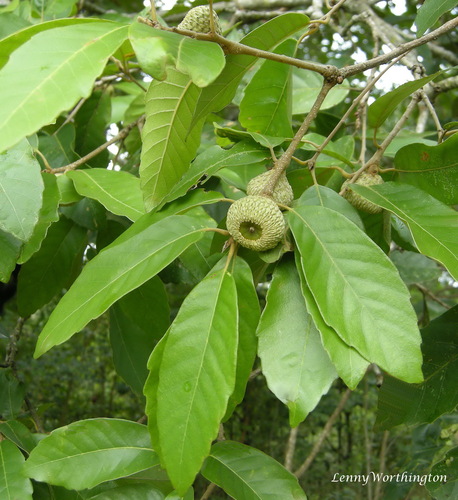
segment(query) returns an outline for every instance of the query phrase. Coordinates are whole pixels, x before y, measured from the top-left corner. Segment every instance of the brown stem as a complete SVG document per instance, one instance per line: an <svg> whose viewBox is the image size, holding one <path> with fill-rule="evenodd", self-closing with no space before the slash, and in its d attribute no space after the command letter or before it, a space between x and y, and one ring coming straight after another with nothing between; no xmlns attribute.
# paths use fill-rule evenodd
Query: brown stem
<svg viewBox="0 0 458 500"><path fill-rule="evenodd" d="M389 431L384 431L380 450L379 461L379 471L382 476L385 471L386 466L387 444L388 446ZM382 487L383 481L378 481L375 488L374 496L374 500L382 500Z"/></svg>
<svg viewBox="0 0 458 500"><path fill-rule="evenodd" d="M287 470L292 471L293 461L296 444L298 431L298 425L297 427L292 428L290 432L285 452L285 458L284 465Z"/></svg>
<svg viewBox="0 0 458 500"><path fill-rule="evenodd" d="M217 487L217 485L213 483L210 483L210 484L205 491L201 498L201 500L206 500L210 499L213 492Z"/></svg>
<svg viewBox="0 0 458 500"><path fill-rule="evenodd" d="M302 477L309 468L315 458L319 452L325 440L330 433L333 426L339 415L343 409L351 393L351 389L346 389L341 398L336 408L326 423L321 433L311 451L309 455L299 468L293 474L298 478Z"/></svg>

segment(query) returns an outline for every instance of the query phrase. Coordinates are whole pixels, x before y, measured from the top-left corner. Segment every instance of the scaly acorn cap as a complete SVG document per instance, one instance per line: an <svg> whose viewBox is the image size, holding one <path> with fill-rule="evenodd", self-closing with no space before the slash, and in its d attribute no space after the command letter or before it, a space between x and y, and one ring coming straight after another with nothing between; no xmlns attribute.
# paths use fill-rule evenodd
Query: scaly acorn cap
<svg viewBox="0 0 458 500"><path fill-rule="evenodd" d="M262 196L251 195L240 199L234 202L228 210L226 223L227 229L235 241L244 247L257 251L264 251L275 247L282 239L285 233L286 227L285 221L282 213L277 205L272 199Z"/></svg>
<svg viewBox="0 0 458 500"><path fill-rule="evenodd" d="M288 206L290 205L294 198L293 190L287 179L286 174L283 172L280 177L272 194L272 198L276 203ZM247 195L260 195L268 182L274 170L269 170L257 176L250 180L247 186Z"/></svg>
<svg viewBox="0 0 458 500"><path fill-rule="evenodd" d="M356 208L361 210L372 214L379 213L383 210L381 207L369 201L364 198L359 194L355 192L350 189L346 189L344 194L344 198L352 204ZM369 186L381 184L384 182L381 176L377 174L367 173L369 172L363 172L358 178L355 182L355 184L363 186ZM351 182L348 180L343 183L342 188L345 188Z"/></svg>
<svg viewBox="0 0 458 500"><path fill-rule="evenodd" d="M183 29L201 33L208 33L211 31L210 20L210 11L209 6L198 6L190 9L182 21L177 27L179 29ZM218 16L213 9L214 28L216 33L221 35L222 33L220 22Z"/></svg>

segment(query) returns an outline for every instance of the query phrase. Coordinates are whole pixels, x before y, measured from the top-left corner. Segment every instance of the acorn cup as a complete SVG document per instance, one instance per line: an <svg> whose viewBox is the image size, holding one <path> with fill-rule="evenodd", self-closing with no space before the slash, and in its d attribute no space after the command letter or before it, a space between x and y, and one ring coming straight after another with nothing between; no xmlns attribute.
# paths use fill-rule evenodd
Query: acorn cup
<svg viewBox="0 0 458 500"><path fill-rule="evenodd" d="M286 229L285 221L282 213L276 203L271 199L264 196L250 195L235 201L230 207L227 214L226 226L228 231L234 240L244 247L256 251L265 251L273 248L283 239Z"/></svg>
<svg viewBox="0 0 458 500"><path fill-rule="evenodd" d="M211 33L210 16L210 8L207 6L198 6L189 10L188 12L182 21L177 27L179 29L190 30L199 33ZM216 34L222 35L222 30L218 16L213 9L214 28Z"/></svg>
<svg viewBox="0 0 458 500"><path fill-rule="evenodd" d="M350 189L346 189L343 195L351 205L360 210L369 213L374 214L382 212L382 208L379 206L367 200L357 193ZM354 184L368 187L374 185L382 184L384 181L380 175L366 172L363 172L357 179ZM346 188L350 183L349 179L342 184L342 189Z"/></svg>
<svg viewBox="0 0 458 500"><path fill-rule="evenodd" d="M282 173L272 194L272 198L276 203L288 206L292 203L294 196L292 188L287 179L285 172ZM247 195L261 195L263 190L268 182L274 171L275 170L269 170L257 176L250 180L247 186Z"/></svg>

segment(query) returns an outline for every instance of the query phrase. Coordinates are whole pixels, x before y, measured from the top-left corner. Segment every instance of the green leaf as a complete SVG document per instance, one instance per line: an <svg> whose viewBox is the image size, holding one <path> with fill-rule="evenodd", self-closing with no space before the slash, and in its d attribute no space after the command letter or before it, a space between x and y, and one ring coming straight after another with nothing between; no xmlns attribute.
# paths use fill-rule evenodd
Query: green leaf
<svg viewBox="0 0 458 500"><path fill-rule="evenodd" d="M150 279L176 258L183 250L202 237L202 225L196 218L181 215L169 217L145 228L137 234L125 239L120 243L116 241L106 248L86 265L78 278L54 310L38 339L35 354L37 358L54 346L66 341L75 333L84 327L88 322L101 314L117 300Z"/></svg>
<svg viewBox="0 0 458 500"><path fill-rule="evenodd" d="M256 290L254 285L252 272L248 264L242 258L237 257L232 271L234 276L237 292L238 318L238 323L239 339L237 351L237 356L236 379L234 391L229 400L228 406L224 420L228 419L237 405L243 401L248 380L256 357L257 349L257 343L256 330L260 316L260 306Z"/></svg>
<svg viewBox="0 0 458 500"><path fill-rule="evenodd" d="M292 119L291 112L291 82L292 66L271 60L265 60L246 87L244 92L244 96L240 104L239 120L242 126L250 131L273 136L284 137L292 137L293 133L291 123ZM297 47L297 41L293 39L287 39L274 52L293 57Z"/></svg>
<svg viewBox="0 0 458 500"><path fill-rule="evenodd" d="M171 68L168 73L168 80L163 82L153 81L150 86L146 95L146 121L142 131L143 143L140 170L140 176L146 210L148 211L154 208L167 196L189 167L191 161L194 157L200 142L201 123L191 128L192 113L195 108L200 91L187 76Z"/></svg>
<svg viewBox="0 0 458 500"><path fill-rule="evenodd" d="M336 376L336 372L321 342L319 333L306 309L296 268L292 260L281 262L276 268L266 298L266 303L257 330L259 341L258 354L261 360L263 374L266 378L269 389L290 409L290 426L295 427L316 407L323 394L327 393Z"/></svg>
<svg viewBox="0 0 458 500"><path fill-rule="evenodd" d="M433 74L414 81L407 82L399 86L393 90L375 100L368 108L368 124L373 128L378 129L398 106L400 105L402 101L408 97L438 76L441 72L437 72Z"/></svg>
<svg viewBox="0 0 458 500"><path fill-rule="evenodd" d="M18 420L11 420L4 422L0 423L0 433L15 444L18 447L28 453L36 446L37 442L37 434L33 434L25 425Z"/></svg>
<svg viewBox="0 0 458 500"><path fill-rule="evenodd" d="M56 178L53 174L42 172L41 174L44 186L43 197L43 203L39 213L38 223L35 225L31 238L23 245L18 263L22 264L28 260L33 254L39 250L51 224L59 220L58 207L60 196L57 184Z"/></svg>
<svg viewBox="0 0 458 500"><path fill-rule="evenodd" d="M0 41L0 69L4 66L13 52L22 45L31 39L35 35L38 33L56 28L72 25L78 25L91 23L100 21L99 19L81 18L73 18L71 19L62 19L53 21L49 21L29 26L8 36Z"/></svg>
<svg viewBox="0 0 458 500"><path fill-rule="evenodd" d="M162 282L158 277L154 277L116 302L110 309L110 337L113 353L113 359L116 370L131 387L135 391L141 395L148 373L147 368L147 362L156 342L163 336L170 323L170 314L167 296Z"/></svg>
<svg viewBox="0 0 458 500"><path fill-rule="evenodd" d="M76 135L74 123L69 123L50 135L40 133L39 138L39 144L38 148L52 168L58 168L67 165L79 158L75 151L75 139ZM61 173L57 178L63 177L66 175Z"/></svg>
<svg viewBox="0 0 458 500"><path fill-rule="evenodd" d="M417 37L421 37L425 33L427 29L432 27L437 22L440 17L448 11L454 8L457 4L457 0L427 0L420 6L415 19L415 24L417 28Z"/></svg>
<svg viewBox="0 0 458 500"><path fill-rule="evenodd" d="M130 421L117 419L99 418L79 421L54 430L49 436L40 441L32 451L25 465L25 471L29 478L70 489L81 490L93 487L103 482L130 475L148 468L158 463L157 454L151 449L149 436L146 426Z"/></svg>
<svg viewBox="0 0 458 500"><path fill-rule="evenodd" d="M154 488L150 485L146 484L130 484L128 485L124 485L111 488L94 496L85 497L91 500L164 500L165 496L161 491Z"/></svg>
<svg viewBox="0 0 458 500"><path fill-rule="evenodd" d="M17 301L19 312L23 317L27 317L46 304L64 288L69 287L75 278L75 273L82 264L83 252L87 243L87 231L63 216L60 221L52 225L39 251L30 258L21 268L18 278Z"/></svg>
<svg viewBox="0 0 458 500"><path fill-rule="evenodd" d="M255 56L229 54L226 58L226 64L222 72L214 82L202 90L195 108L193 123L197 123L211 112L218 111L230 103L244 74L257 60ZM306 26L310 20L307 16L297 13L286 13L262 24L243 38L240 43L263 50L271 50L284 40Z"/></svg>
<svg viewBox="0 0 458 500"><path fill-rule="evenodd" d="M409 251L402 251L396 250L390 253L390 257L398 269L401 277L406 284L422 283L432 280L436 280L442 275L442 270L437 263L424 255Z"/></svg>
<svg viewBox="0 0 458 500"><path fill-rule="evenodd" d="M23 470L24 458L20 450L11 442L6 439L0 442L0 498L8 499L32 500L32 495L33 489L31 481L24 475Z"/></svg>
<svg viewBox="0 0 458 500"><path fill-rule="evenodd" d="M157 427L161 459L174 486L182 496L192 483L210 449L212 440L217 436L220 422L225 413L228 400L234 389L238 338L237 295L233 276L223 269L210 274L192 290L183 303L170 329L162 357L157 392Z"/></svg>
<svg viewBox="0 0 458 500"><path fill-rule="evenodd" d="M394 265L371 239L343 215L324 207L297 207L290 212L289 221L300 255L305 278L325 322L334 329L345 342L359 351L361 355L369 361L376 363L394 376L408 382L418 382L422 380L421 365L420 337L416 321L416 315L411 305L409 292L400 278Z"/></svg>
<svg viewBox="0 0 458 500"><path fill-rule="evenodd" d="M130 220L135 221L145 213L140 185L140 179L129 173L122 171L116 171L99 168L87 170L78 170L70 172L66 174L73 182L76 190L80 195L94 199L98 201L114 214L128 217Z"/></svg>
<svg viewBox="0 0 458 500"><path fill-rule="evenodd" d="M292 82L293 86L292 93L292 99L293 103L292 108L294 115L308 113L312 107L323 86L323 77L315 72L302 69L294 68ZM349 92L350 86L347 81L331 89L320 108L322 110L331 108L343 101Z"/></svg>
<svg viewBox="0 0 458 500"><path fill-rule="evenodd" d="M207 479L221 487L227 494L236 499L253 500L281 499L286 500L306 500L307 497L299 485L296 477L271 457L256 449L243 444L231 441L224 441L213 445L210 455L205 462L202 473Z"/></svg>
<svg viewBox="0 0 458 500"><path fill-rule="evenodd" d="M16 262L20 253L22 242L9 233L0 230L0 282L8 283L12 273L16 266Z"/></svg>
<svg viewBox="0 0 458 500"><path fill-rule="evenodd" d="M430 478L426 486L431 495L438 500L447 500L455 498L458 492L458 447L454 447L446 453L442 460L434 464L430 472L429 478Z"/></svg>
<svg viewBox="0 0 458 500"><path fill-rule="evenodd" d="M158 80L166 80L168 73L167 65L173 65L180 72L189 76L195 85L199 87L205 87L214 81L224 68L225 58L222 48L216 43L194 39L175 33L153 28L141 23L134 23L130 25L129 37L140 65L144 71Z"/></svg>
<svg viewBox="0 0 458 500"><path fill-rule="evenodd" d="M456 154L458 146L458 134L454 134L447 141L435 146L429 146L417 143L408 145L404 147L397 152L395 157L396 179L402 182L413 185L427 192L444 203L448 205L458 204L458 164Z"/></svg>
<svg viewBox="0 0 458 500"><path fill-rule="evenodd" d="M3 98L3 104L0 110L0 152L14 145L22 138L36 131L45 125L54 121L59 113L72 107L80 97L89 97L95 79L102 71L108 58L123 42L127 34L127 27L115 23L99 21L100 22L57 27L37 34L17 48L0 72L0 93Z"/></svg>
<svg viewBox="0 0 458 500"><path fill-rule="evenodd" d="M432 422L442 415L454 411L458 403L458 390L456 382L456 374L458 370L458 344L456 340L456 326L458 322L458 305L451 309L431 322L422 332L422 349L425 362L423 366L425 381L420 384L408 384L390 377L385 377L379 396L377 418L377 426L386 429L402 424L416 424L428 422Z"/></svg>
<svg viewBox="0 0 458 500"><path fill-rule="evenodd" d="M317 304L306 282L302 266L300 255L296 252L295 257L297 270L299 274L302 294L306 305L307 310L313 319L314 323L320 334L322 343L332 362L339 376L350 389L354 390L365 374L370 363L355 349L344 342L339 336L334 329L325 322L321 314Z"/></svg>
<svg viewBox="0 0 458 500"><path fill-rule="evenodd" d="M456 251L456 243L458 239L458 215L454 210L418 188L406 184L387 182L381 185L368 187L351 185L349 187L365 198L390 211L395 214L407 224L412 234L415 243L420 252L442 263L449 271L454 278L458 280L458 257Z"/></svg>
<svg viewBox="0 0 458 500"><path fill-rule="evenodd" d="M0 229L10 233L21 241L27 241L31 236L38 221L44 187L42 178L40 174L40 165L33 155L33 151L28 141L24 139L18 145L6 152L0 154Z"/></svg>
<svg viewBox="0 0 458 500"><path fill-rule="evenodd" d="M227 150L217 146L212 146L207 149L196 157L188 171L187 171L165 199L165 201L170 201L183 195L204 176L210 177L223 168L239 168L248 165L265 165L266 161L271 158L270 152L256 144L250 141L243 141L236 144Z"/></svg>
<svg viewBox="0 0 458 500"><path fill-rule="evenodd" d="M25 386L11 375L11 371L8 369L0 369L0 414L2 417L7 419L14 418L21 412L25 394Z"/></svg>

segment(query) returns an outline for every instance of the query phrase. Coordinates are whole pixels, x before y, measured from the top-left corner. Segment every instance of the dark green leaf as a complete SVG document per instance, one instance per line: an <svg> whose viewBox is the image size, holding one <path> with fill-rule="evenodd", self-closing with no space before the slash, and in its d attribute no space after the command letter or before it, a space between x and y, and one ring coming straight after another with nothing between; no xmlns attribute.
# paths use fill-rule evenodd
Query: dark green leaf
<svg viewBox="0 0 458 500"><path fill-rule="evenodd" d="M359 351L364 358L379 365L393 375L408 382L418 382L422 380L421 365L420 337L416 321L416 315L410 303L410 295L391 261L370 238L344 216L325 207L304 206L291 211L289 219L291 228L301 256L302 266L306 280L325 322L334 329L345 342Z"/></svg>
<svg viewBox="0 0 458 500"><path fill-rule="evenodd" d="M51 134L39 134L39 144L38 149L46 159L48 165L52 168L60 168L76 160L78 156L75 152L75 138L76 136L74 124L68 123ZM62 174L56 177L62 177ZM36 159L40 159L39 155Z"/></svg>
<svg viewBox="0 0 458 500"><path fill-rule="evenodd" d="M432 467L429 477L430 479L426 486L428 490L435 499L440 500L450 500L457 497L458 491L458 447L454 447L446 453L444 457Z"/></svg>
<svg viewBox="0 0 458 500"><path fill-rule="evenodd" d="M319 333L306 309L294 261L289 260L281 262L276 268L266 298L266 305L262 313L257 332L259 340L258 354L261 360L263 373L270 389L290 410L290 425L294 427L304 420L319 402L323 394L327 393L337 374L321 342Z"/></svg>
<svg viewBox="0 0 458 500"><path fill-rule="evenodd" d="M22 242L9 233L0 230L0 282L8 282L12 273L16 266L16 262L20 253Z"/></svg>
<svg viewBox="0 0 458 500"><path fill-rule="evenodd" d="M21 449L29 453L36 446L37 442L37 435L32 433L25 425L18 420L10 420L5 422L0 423L0 433L8 439L13 442Z"/></svg>
<svg viewBox="0 0 458 500"><path fill-rule="evenodd" d="M415 24L417 27L417 37L421 37L427 29L432 27L444 13L454 8L457 4L456 0L427 0L420 6L415 19Z"/></svg>
<svg viewBox="0 0 458 500"><path fill-rule="evenodd" d="M455 378L458 370L458 345L456 337L456 327L458 323L458 305L432 321L429 326L422 330L424 364L423 369L425 380L422 384L407 384L391 377L386 377L379 396L377 423L381 428L387 429L402 424L415 424L433 421L445 413L452 412L458 404L458 390Z"/></svg>
<svg viewBox="0 0 458 500"><path fill-rule="evenodd" d="M165 496L161 491L147 484L133 484L129 485L118 486L107 490L94 496L86 497L91 500L164 500Z"/></svg>
<svg viewBox="0 0 458 500"><path fill-rule="evenodd" d="M62 289L70 286L75 277L75 273L82 264L82 257L87 241L87 231L64 217L60 221L52 225L39 251L32 256L21 268L18 278L17 303L20 314L25 318L46 304L56 295L60 293Z"/></svg>
<svg viewBox="0 0 458 500"><path fill-rule="evenodd" d="M183 303L170 329L162 357L157 390L157 427L161 458L174 487L182 496L192 483L210 449L212 440L216 438L220 422L226 411L228 400L234 389L236 372L236 362L238 338L237 317L237 294L233 276L223 269L209 275L191 291Z"/></svg>
<svg viewBox="0 0 458 500"><path fill-rule="evenodd" d="M81 490L93 487L103 482L127 476L150 467L158 463L157 454L151 449L149 435L146 426L133 422L119 419L97 418L99 419L84 420L56 429L33 449L25 465L25 471L28 476L36 480L72 489Z"/></svg>
<svg viewBox="0 0 458 500"><path fill-rule="evenodd" d="M417 143L408 145L404 147L397 152L395 157L396 177L399 181L413 185L427 192L444 203L448 205L458 204L458 165L456 152L458 147L458 134L455 134L446 141L436 146L429 146Z"/></svg>
<svg viewBox="0 0 458 500"><path fill-rule="evenodd" d="M296 477L279 463L269 456L254 448L240 443L229 441L224 441L213 445L210 455L205 462L202 473L207 479L221 487L227 494L236 499L253 500L281 499L286 500L306 500L306 496L299 485Z"/></svg>
<svg viewBox="0 0 458 500"><path fill-rule="evenodd" d="M25 386L12 376L10 370L0 369L0 415L2 419L8 419L15 418L21 410L25 394Z"/></svg>
<svg viewBox="0 0 458 500"><path fill-rule="evenodd" d="M6 439L0 442L0 498L4 499L21 500L32 500L32 495L33 489L31 481L24 475L22 469L24 462L24 458L20 450L11 442Z"/></svg>
<svg viewBox="0 0 458 500"><path fill-rule="evenodd" d="M202 237L202 225L198 219L185 215L169 217L145 228L137 234L125 238L121 243L116 240L87 264L81 274L53 312L38 339L35 356L39 356L54 346L65 341L82 328L92 319L96 318L117 300L150 279L171 262L187 247Z"/></svg>
<svg viewBox="0 0 458 500"><path fill-rule="evenodd" d="M431 280L437 280L442 273L442 269L438 266L436 262L421 254L409 251L395 251L390 253L390 257L398 269L401 277L406 284L422 283Z"/></svg>
<svg viewBox="0 0 458 500"><path fill-rule="evenodd" d="M141 395L147 375L147 361L156 343L164 334L170 323L170 315L167 297L164 286L158 277L154 277L143 285L118 300L110 309L110 337L113 353L114 363L117 371L130 386Z"/></svg>
<svg viewBox="0 0 458 500"><path fill-rule="evenodd" d="M458 278L458 256L456 252L456 243L458 239L458 217L456 212L425 192L413 186L394 182L387 182L380 185L367 187L351 184L350 187L365 198L394 213L408 225L416 245L420 252L442 263L457 280Z"/></svg>

